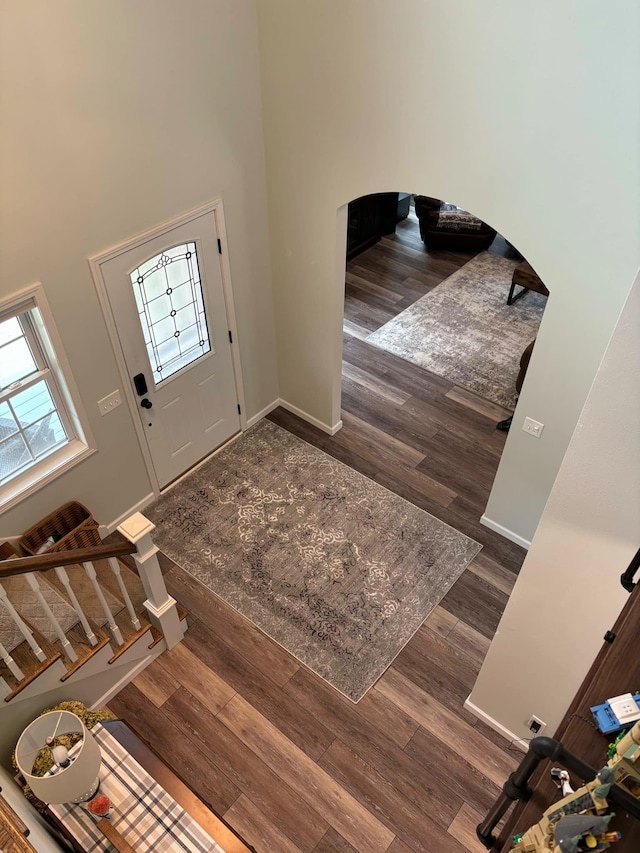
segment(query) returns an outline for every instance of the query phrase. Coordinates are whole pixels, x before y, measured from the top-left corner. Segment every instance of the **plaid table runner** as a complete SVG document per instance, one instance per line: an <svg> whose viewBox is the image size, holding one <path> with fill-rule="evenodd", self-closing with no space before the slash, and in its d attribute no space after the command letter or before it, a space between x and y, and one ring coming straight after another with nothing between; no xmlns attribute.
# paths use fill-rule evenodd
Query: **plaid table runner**
<svg viewBox="0 0 640 853"><path fill-rule="evenodd" d="M199 825L129 754L99 723L91 731L103 751L99 793L108 796L112 802L111 821L113 825L135 850L141 853L165 853L181 851L188 853L224 853L224 851ZM95 821L83 806L69 804L49 805L49 810L64 824L66 828L89 853L108 853L114 849L97 827Z"/></svg>

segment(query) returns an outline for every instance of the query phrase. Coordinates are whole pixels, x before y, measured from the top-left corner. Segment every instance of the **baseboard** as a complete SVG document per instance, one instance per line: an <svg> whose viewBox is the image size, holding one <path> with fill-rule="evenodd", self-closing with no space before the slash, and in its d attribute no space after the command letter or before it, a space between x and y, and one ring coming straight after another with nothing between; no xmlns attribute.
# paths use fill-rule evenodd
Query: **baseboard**
<svg viewBox="0 0 640 853"><path fill-rule="evenodd" d="M335 425L331 426L325 423L283 399L279 398L279 405L286 410L318 428L329 435L334 435L342 428L343 424L341 419Z"/></svg>
<svg viewBox="0 0 640 853"><path fill-rule="evenodd" d="M100 708L107 704L115 696L128 684L132 681L162 653L166 649L166 645L163 641L154 646L153 653L143 658L132 667L127 669L127 671L123 677L113 685L90 706L92 710Z"/></svg>
<svg viewBox="0 0 640 853"><path fill-rule="evenodd" d="M526 550L530 550L531 542L527 540L505 527L492 520L485 515L480 518L480 523L484 526L492 530L505 538L513 542Z"/></svg>
<svg viewBox="0 0 640 853"><path fill-rule="evenodd" d="M109 535L114 532L120 524L136 512L141 512L157 497L152 493L150 493L110 523L106 525L101 525L101 531L105 529Z"/></svg>
<svg viewBox="0 0 640 853"><path fill-rule="evenodd" d="M524 752L528 752L528 743L514 734L504 726L491 717L475 705L467 698L464 703L464 708L469 711L480 719L491 728Z"/></svg>
<svg viewBox="0 0 640 853"><path fill-rule="evenodd" d="M280 399L277 398L269 404L256 414L247 420L247 429L253 426L258 422L265 417L272 411L276 409L281 403Z"/></svg>

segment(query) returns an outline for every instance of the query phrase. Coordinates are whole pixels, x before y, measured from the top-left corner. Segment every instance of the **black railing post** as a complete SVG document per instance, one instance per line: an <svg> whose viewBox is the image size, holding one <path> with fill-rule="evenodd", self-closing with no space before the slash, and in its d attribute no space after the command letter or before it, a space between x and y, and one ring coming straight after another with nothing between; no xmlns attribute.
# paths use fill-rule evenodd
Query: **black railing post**
<svg viewBox="0 0 640 853"><path fill-rule="evenodd" d="M532 740L527 753L518 767L511 775L503 787L502 792L485 818L477 827L476 832L478 838L487 849L491 849L497 841L492 832L514 801L527 801L533 795L528 783L533 773L543 759L550 759L572 772L586 783L596 778L598 772L583 760L566 749L561 742L550 738L539 737ZM640 819L640 802L617 785L613 785L607 799L617 804L632 816Z"/></svg>
<svg viewBox="0 0 640 853"><path fill-rule="evenodd" d="M638 549L630 564L621 576L620 581L624 589L631 593L636 585L634 577L640 566L640 549Z"/></svg>

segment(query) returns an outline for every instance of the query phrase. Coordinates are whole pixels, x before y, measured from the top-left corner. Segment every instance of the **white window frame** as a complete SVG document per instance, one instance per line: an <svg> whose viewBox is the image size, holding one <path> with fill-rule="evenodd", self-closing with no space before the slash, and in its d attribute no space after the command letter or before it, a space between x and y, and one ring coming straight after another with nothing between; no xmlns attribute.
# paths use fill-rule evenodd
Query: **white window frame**
<svg viewBox="0 0 640 853"><path fill-rule="evenodd" d="M48 387L69 440L66 444L39 460L0 487L0 511L7 510L96 452L95 442L74 380L42 285L37 283L0 302L0 322L28 312L28 321L23 324L23 330L28 341L39 370L22 381L19 389L0 395L0 399L17 394L46 377Z"/></svg>

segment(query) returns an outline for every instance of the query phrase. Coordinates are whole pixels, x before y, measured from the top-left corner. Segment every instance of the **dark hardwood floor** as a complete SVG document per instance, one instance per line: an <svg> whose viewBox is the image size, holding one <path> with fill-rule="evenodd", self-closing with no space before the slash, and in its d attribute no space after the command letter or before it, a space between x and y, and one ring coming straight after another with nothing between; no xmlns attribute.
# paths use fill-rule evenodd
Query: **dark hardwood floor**
<svg viewBox="0 0 640 853"><path fill-rule="evenodd" d="M471 690L523 560L524 551L479 524L505 439L494 426L507 412L407 362L367 345L362 338L443 280L472 256L442 252L429 255L408 222L398 232L351 261L347 273L344 357L343 429L332 438L281 409L269 418L482 543L484 548L367 696L355 706L178 567L163 557L169 591L190 613L190 627L183 643L157 660L110 703L111 708L160 753L165 761L260 853L481 853L474 829L522 754L463 708Z"/></svg>

